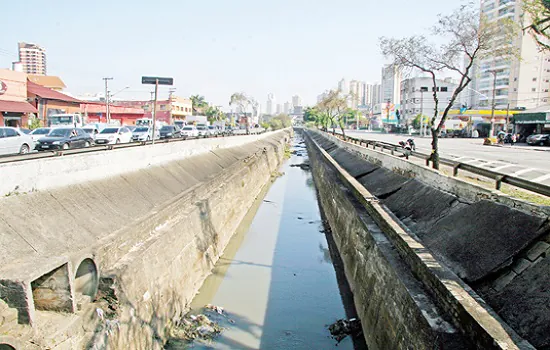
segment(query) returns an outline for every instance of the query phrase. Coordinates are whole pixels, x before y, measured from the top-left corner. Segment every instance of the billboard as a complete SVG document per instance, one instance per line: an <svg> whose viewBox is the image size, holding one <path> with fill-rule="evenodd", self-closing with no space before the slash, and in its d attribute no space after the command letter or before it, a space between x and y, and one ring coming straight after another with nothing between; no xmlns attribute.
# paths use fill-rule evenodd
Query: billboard
<svg viewBox="0 0 550 350"><path fill-rule="evenodd" d="M386 103L382 103L380 104L381 116L381 120L383 124L398 124L398 117L401 113L401 109L400 104Z"/></svg>

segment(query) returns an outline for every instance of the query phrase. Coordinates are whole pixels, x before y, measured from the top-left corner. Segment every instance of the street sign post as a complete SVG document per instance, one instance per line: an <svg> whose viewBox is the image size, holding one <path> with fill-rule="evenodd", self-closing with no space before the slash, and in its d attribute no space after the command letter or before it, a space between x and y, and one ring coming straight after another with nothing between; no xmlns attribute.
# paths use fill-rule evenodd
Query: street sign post
<svg viewBox="0 0 550 350"><path fill-rule="evenodd" d="M142 76L142 84L154 84L155 86L154 101L152 113L153 124L152 127L152 145L155 141L156 117L156 110L158 91L158 85L173 85L173 78L169 77L152 77Z"/></svg>

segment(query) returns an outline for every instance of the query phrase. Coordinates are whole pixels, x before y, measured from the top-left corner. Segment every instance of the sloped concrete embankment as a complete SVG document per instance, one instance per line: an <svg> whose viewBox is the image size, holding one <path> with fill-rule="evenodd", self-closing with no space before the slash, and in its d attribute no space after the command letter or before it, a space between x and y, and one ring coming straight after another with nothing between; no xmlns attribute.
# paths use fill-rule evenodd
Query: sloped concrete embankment
<svg viewBox="0 0 550 350"><path fill-rule="evenodd" d="M323 139L333 148L329 153L368 190L375 196L442 262L471 287L521 336L538 348L550 348L550 275L550 240L549 207L536 205L443 174L392 155L345 142L330 135L324 135Z"/></svg>
<svg viewBox="0 0 550 350"><path fill-rule="evenodd" d="M103 348L116 349L161 349L166 338L167 326L180 317L225 247L249 208L281 163L290 132L286 130L262 136L235 147L222 148L208 147L209 151L195 156L170 154L171 161L96 180L6 197L0 200L0 296L11 316L16 309L17 320L3 318L0 330L19 342L18 348L29 349ZM124 157L117 152L116 158Z"/></svg>
<svg viewBox="0 0 550 350"><path fill-rule="evenodd" d="M496 314L493 309L458 276L463 271L448 267L449 260L435 249L431 242L426 243L405 225L405 221L417 231L422 226L428 233L441 219L433 218L431 224L425 220L414 220L422 215L429 217L449 208L441 207L443 203L460 208L463 204L454 196L444 193L440 195L431 193L436 190L412 178L396 174L380 166L380 161L374 164L340 147L334 139L309 131L308 143L314 176L322 205L334 234L335 240L344 262L346 274L354 292L354 299L361 318L365 335L369 348L378 349L411 347L417 349L446 348L512 349L533 347L523 339ZM389 198L397 196L406 181L415 188L407 195L414 197L421 194L430 196L410 207L408 196ZM444 236L435 241L450 251L463 252L466 242L460 247L445 246L445 239L456 245L450 237ZM469 263L476 267L464 271L479 273L485 265L483 260L476 262L477 258ZM401 220L387 208L412 210ZM443 226L448 234L455 224ZM477 253L472 251L470 258Z"/></svg>

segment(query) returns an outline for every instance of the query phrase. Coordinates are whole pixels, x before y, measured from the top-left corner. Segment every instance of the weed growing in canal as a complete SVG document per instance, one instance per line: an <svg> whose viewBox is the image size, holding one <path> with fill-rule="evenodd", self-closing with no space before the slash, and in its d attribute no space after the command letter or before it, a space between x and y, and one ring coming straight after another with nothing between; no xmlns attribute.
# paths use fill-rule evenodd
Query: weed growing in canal
<svg viewBox="0 0 550 350"><path fill-rule="evenodd" d="M286 159L290 159L291 155L291 149L289 144L285 144L284 149L284 158Z"/></svg>

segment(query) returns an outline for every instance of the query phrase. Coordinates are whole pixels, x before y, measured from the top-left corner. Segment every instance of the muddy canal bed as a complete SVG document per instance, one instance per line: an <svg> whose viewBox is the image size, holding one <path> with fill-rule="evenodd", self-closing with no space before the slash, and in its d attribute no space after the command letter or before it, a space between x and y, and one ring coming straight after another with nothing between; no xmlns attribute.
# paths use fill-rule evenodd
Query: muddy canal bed
<svg viewBox="0 0 550 350"><path fill-rule="evenodd" d="M189 318L204 314L221 328L221 333L212 335L211 339L191 342L183 340L173 339L168 342L166 349L354 349L354 343L348 336L338 344L331 336L327 326L338 320L353 317L352 305L342 271L335 271L324 228L309 167L300 164L308 164L306 148L299 135L293 141L290 158L279 171L283 174L276 178L263 199L257 201L257 205L250 210L240 229L232 239L223 255L193 301ZM363 345L355 343L355 348L364 349ZM213 305L224 309L212 309ZM335 264L338 270L342 264Z"/></svg>

